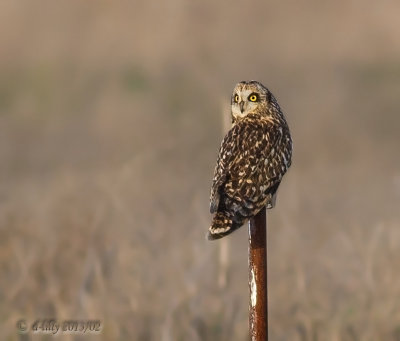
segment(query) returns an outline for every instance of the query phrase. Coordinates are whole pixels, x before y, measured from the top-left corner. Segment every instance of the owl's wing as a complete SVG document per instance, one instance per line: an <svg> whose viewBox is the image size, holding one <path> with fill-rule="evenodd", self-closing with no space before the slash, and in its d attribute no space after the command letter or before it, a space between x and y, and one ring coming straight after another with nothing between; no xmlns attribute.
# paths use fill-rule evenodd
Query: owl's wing
<svg viewBox="0 0 400 341"><path fill-rule="evenodd" d="M282 129L273 124L264 121L256 124L250 124L246 122L240 122L238 125L238 131L236 141L236 146L234 151L235 157L231 162L229 166L229 173L232 180L241 180L247 183L251 180L256 183L264 182L277 176L274 163L277 152L277 147L282 138ZM263 179L257 179L257 177L263 175Z"/></svg>
<svg viewBox="0 0 400 341"><path fill-rule="evenodd" d="M217 161L211 190L210 207L210 212L215 213L220 205L221 195L238 203L238 208L247 204L246 201L257 202L268 194L274 194L285 172L290 165L291 147L291 140L286 131L287 127L266 120L258 121L242 120L233 126L222 141ZM223 205L225 200L221 200Z"/></svg>
<svg viewBox="0 0 400 341"><path fill-rule="evenodd" d="M214 172L214 176L212 182L210 200L210 213L212 214L216 212L219 206L221 190L227 179L228 178L229 166L232 160L233 155L234 156L232 148L235 149L235 138L238 132L236 126L233 126L228 132L224 138L222 142L220 147L216 165Z"/></svg>
<svg viewBox="0 0 400 341"><path fill-rule="evenodd" d="M212 189L211 212L215 212L218 207L221 194L233 200L238 203L237 209L241 209L242 206L253 205L254 202L262 202L266 197L266 193L275 191L286 169L282 169L281 156L279 151L282 140L282 127L275 125L268 121L253 123L244 120L233 126L223 141L221 146L215 173Z"/></svg>

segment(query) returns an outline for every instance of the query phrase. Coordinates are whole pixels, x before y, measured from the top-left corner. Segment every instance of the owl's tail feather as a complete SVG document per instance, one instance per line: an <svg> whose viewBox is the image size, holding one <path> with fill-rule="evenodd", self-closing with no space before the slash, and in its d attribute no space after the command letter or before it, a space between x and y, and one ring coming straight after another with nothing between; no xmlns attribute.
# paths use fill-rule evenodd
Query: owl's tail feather
<svg viewBox="0 0 400 341"><path fill-rule="evenodd" d="M243 225L243 221L234 218L227 214L227 212L223 212L219 211L214 216L211 225L207 234L207 240L214 240L219 239L231 233Z"/></svg>

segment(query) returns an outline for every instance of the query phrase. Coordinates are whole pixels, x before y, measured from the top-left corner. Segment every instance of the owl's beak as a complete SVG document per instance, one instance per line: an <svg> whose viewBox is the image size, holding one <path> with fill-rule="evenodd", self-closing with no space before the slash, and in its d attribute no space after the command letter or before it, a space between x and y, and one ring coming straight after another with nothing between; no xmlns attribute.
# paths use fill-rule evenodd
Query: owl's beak
<svg viewBox="0 0 400 341"><path fill-rule="evenodd" d="M239 103L239 105L241 113L243 113L244 109L244 101L243 101Z"/></svg>

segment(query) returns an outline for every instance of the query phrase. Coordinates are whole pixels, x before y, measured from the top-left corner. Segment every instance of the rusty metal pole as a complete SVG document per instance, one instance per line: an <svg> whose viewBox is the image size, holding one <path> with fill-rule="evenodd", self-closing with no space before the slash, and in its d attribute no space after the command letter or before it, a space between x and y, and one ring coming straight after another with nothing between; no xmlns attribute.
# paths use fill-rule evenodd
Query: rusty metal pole
<svg viewBox="0 0 400 341"><path fill-rule="evenodd" d="M250 337L251 341L268 341L268 325L267 292L267 234L266 211L264 207L256 216L249 221L249 284L250 293L249 312L249 323Z"/></svg>

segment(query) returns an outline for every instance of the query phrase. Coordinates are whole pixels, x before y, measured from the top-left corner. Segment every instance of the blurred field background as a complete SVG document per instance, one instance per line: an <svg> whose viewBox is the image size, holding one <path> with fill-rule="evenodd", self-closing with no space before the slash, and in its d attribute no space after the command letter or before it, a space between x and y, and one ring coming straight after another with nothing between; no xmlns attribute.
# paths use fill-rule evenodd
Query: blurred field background
<svg viewBox="0 0 400 341"><path fill-rule="evenodd" d="M50 340L49 335L18 335L15 322L22 317L30 323L38 318L77 319L102 319L103 329L100 335L61 335L61 340L163 340L247 340L248 330L247 227L233 234L226 244L207 242L204 237L210 221L208 197L216 156L222 136L223 115L229 116L229 102L232 89L239 80L257 79L269 87L285 111L294 139L294 162L280 189L276 208L268 212L270 339L279 341L400 340L400 27L400 4L397 0L373 1L251 1L247 2L199 1L42 1L2 0L0 6L0 321L2 340Z"/></svg>

